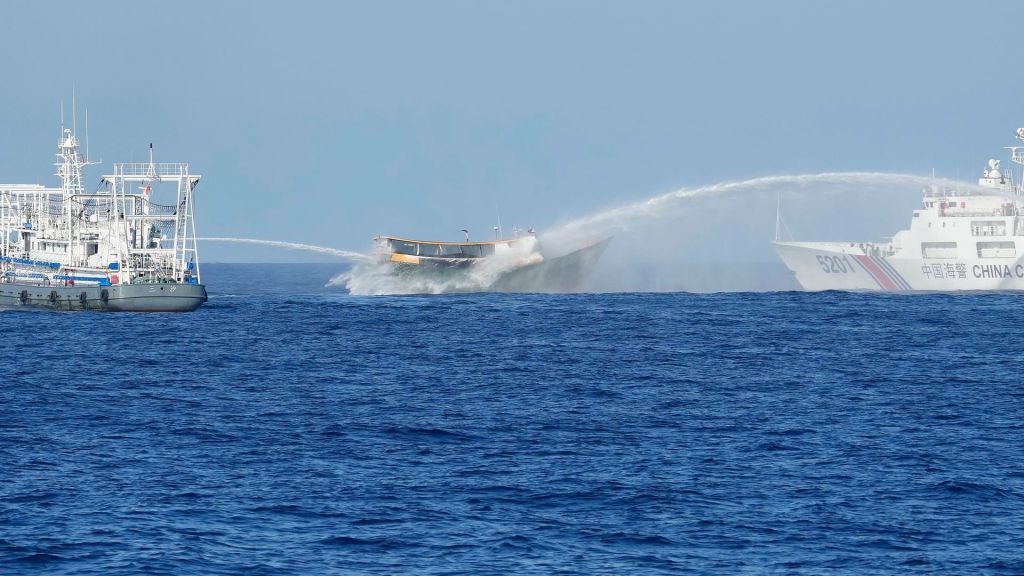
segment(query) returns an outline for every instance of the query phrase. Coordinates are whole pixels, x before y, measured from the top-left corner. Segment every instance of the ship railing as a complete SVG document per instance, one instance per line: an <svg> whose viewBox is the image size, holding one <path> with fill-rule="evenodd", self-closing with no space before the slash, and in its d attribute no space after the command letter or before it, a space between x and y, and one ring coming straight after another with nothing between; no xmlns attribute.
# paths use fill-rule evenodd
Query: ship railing
<svg viewBox="0 0 1024 576"><path fill-rule="evenodd" d="M972 227L972 236L977 237L999 237L1006 236L1006 232L1005 228L979 227Z"/></svg>
<svg viewBox="0 0 1024 576"><path fill-rule="evenodd" d="M924 198L930 198L959 196L960 192L954 189L941 188L925 187L922 192Z"/></svg>
<svg viewBox="0 0 1024 576"><path fill-rule="evenodd" d="M174 248L129 248L127 253L134 256L152 256L154 257L162 255L165 257L174 255Z"/></svg>
<svg viewBox="0 0 1024 576"><path fill-rule="evenodd" d="M895 255L896 251L889 245L880 245L868 242L866 243L859 243L857 245L861 250L864 255L868 256L883 257L883 258ZM852 242L851 247L855 245Z"/></svg>
<svg viewBox="0 0 1024 576"><path fill-rule="evenodd" d="M955 217L990 217L994 216L1001 217L1014 215L1010 212L998 208L994 209L977 211L967 211L960 209L953 211L948 210L944 212L940 212L939 216L944 218Z"/></svg>
<svg viewBox="0 0 1024 576"><path fill-rule="evenodd" d="M999 196L1011 191L1011 187L1008 183L1005 187L1000 187L980 189L938 188L927 187L922 190L922 197L927 198L973 197L978 196Z"/></svg>
<svg viewBox="0 0 1024 576"><path fill-rule="evenodd" d="M116 176L123 176L144 177L152 175L155 176L183 176L188 174L188 163L116 163L114 166L114 174L110 175L105 175L104 178L112 178Z"/></svg>

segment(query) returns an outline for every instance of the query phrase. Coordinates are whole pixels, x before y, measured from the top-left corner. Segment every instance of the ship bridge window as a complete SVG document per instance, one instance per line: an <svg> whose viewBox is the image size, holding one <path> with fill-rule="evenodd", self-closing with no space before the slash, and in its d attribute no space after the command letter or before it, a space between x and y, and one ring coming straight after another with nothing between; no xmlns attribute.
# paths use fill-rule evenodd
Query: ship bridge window
<svg viewBox="0 0 1024 576"><path fill-rule="evenodd" d="M957 255L957 242L922 242L921 245L922 258L955 258Z"/></svg>
<svg viewBox="0 0 1024 576"><path fill-rule="evenodd" d="M482 256L479 245L461 245L461 251L464 256L473 257L478 257Z"/></svg>
<svg viewBox="0 0 1024 576"><path fill-rule="evenodd" d="M419 246L419 255L428 256L437 256L441 254L440 245L435 244L431 244L421 243Z"/></svg>
<svg viewBox="0 0 1024 576"><path fill-rule="evenodd" d="M973 236L1006 236L1006 222L1002 220L981 220L971 222L971 230Z"/></svg>
<svg viewBox="0 0 1024 576"><path fill-rule="evenodd" d="M462 247L458 245L443 245L439 246L442 256L462 256Z"/></svg>
<svg viewBox="0 0 1024 576"><path fill-rule="evenodd" d="M415 243L400 241L391 241L391 248L394 253L410 255L417 255L417 246Z"/></svg>
<svg viewBox="0 0 1024 576"><path fill-rule="evenodd" d="M1015 242L1011 241L989 241L987 242L977 242L977 255L981 258L1012 258L1016 257L1016 251Z"/></svg>

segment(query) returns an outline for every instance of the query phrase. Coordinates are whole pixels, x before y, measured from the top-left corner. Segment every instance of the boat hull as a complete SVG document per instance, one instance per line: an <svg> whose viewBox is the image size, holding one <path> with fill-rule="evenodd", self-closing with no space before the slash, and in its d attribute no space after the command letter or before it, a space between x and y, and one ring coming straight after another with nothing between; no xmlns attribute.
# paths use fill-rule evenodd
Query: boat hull
<svg viewBox="0 0 1024 576"><path fill-rule="evenodd" d="M966 291L1024 291L1024 258L912 258L888 257L854 243L814 242L774 242L774 248L804 290L813 291L833 290L902 292L911 291L932 291L943 292Z"/></svg>
<svg viewBox="0 0 1024 576"><path fill-rule="evenodd" d="M64 311L154 312L184 312L193 311L207 301L206 286L194 284L142 284L103 286L46 286L35 284L3 283L0 287L0 306L41 308Z"/></svg>
<svg viewBox="0 0 1024 576"><path fill-rule="evenodd" d="M498 279L492 287L492 291L509 292L575 292L580 290L584 282L602 255L611 239L607 238L562 256L554 257L533 265L511 271Z"/></svg>

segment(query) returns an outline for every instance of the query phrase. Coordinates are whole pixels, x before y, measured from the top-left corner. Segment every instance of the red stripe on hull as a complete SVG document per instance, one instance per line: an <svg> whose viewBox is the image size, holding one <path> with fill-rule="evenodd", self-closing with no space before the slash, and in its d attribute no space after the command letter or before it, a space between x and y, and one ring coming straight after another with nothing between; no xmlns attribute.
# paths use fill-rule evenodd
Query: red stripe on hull
<svg viewBox="0 0 1024 576"><path fill-rule="evenodd" d="M854 255L854 257L876 280L885 290L892 291L898 290L898 287L885 271L880 268L871 258L865 255Z"/></svg>

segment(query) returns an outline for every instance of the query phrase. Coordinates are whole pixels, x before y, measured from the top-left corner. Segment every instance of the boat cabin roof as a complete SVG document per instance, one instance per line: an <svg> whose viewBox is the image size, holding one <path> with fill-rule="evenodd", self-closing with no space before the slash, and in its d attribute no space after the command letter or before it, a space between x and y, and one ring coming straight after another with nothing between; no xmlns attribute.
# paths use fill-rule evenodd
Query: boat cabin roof
<svg viewBox="0 0 1024 576"><path fill-rule="evenodd" d="M401 242L425 245L450 246L492 246L500 244L508 244L523 239L519 238L502 239L493 241L471 242L454 242L432 241L410 239L398 237L386 236L378 236L373 239L376 241L388 241Z"/></svg>

